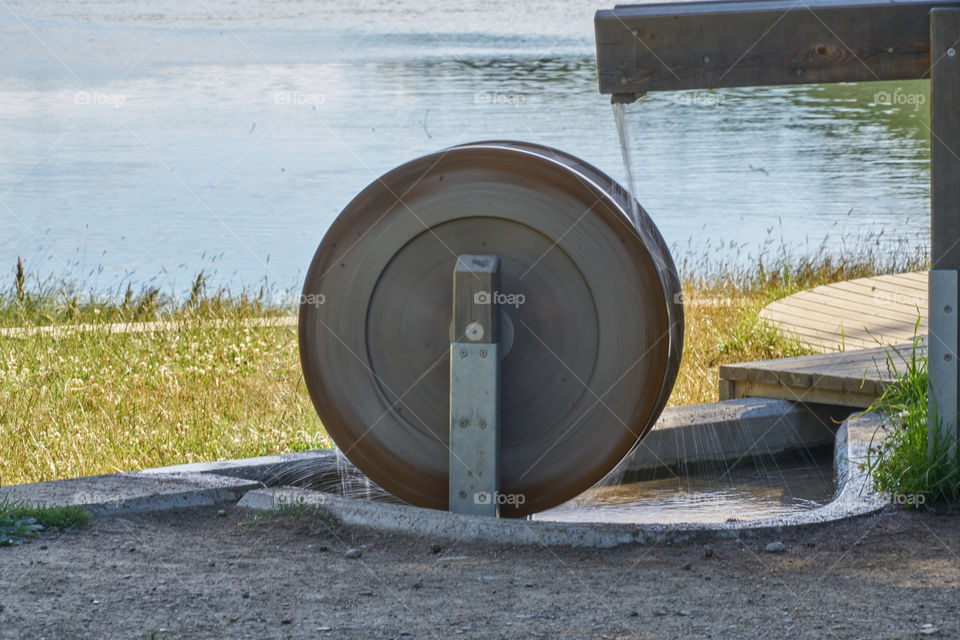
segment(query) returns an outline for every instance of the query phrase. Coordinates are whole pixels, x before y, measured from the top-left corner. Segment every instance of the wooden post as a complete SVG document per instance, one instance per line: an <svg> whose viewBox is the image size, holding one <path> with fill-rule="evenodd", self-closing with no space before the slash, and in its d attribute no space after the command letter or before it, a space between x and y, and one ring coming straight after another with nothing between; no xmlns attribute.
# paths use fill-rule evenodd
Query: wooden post
<svg viewBox="0 0 960 640"><path fill-rule="evenodd" d="M960 268L960 8L934 8L930 13L931 115L931 258L929 310L928 369L930 377L928 425L928 445L932 453L935 441L941 440L948 449L951 459L956 460L958 433L958 398L960 394L960 380L958 376L957 349L959 342L957 315L960 311L958 296L958 272Z"/></svg>
<svg viewBox="0 0 960 640"><path fill-rule="evenodd" d="M490 516L498 516L499 466L500 363L498 289L499 285L499 257L491 255L461 255L458 259L453 278L453 335L450 349L449 510L456 513Z"/></svg>

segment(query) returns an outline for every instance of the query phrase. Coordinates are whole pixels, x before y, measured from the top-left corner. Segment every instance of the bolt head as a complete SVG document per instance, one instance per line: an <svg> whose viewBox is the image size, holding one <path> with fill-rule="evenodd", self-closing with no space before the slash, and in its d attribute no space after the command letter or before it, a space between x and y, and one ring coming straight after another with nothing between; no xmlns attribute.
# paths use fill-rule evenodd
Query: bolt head
<svg viewBox="0 0 960 640"><path fill-rule="evenodd" d="M957 52L955 48L951 47L947 49L946 54L949 58L954 58L957 56Z"/></svg>
<svg viewBox="0 0 960 640"><path fill-rule="evenodd" d="M466 491L462 490L460 490L458 494L459 498L462 499L466 499L467 495Z"/></svg>
<svg viewBox="0 0 960 640"><path fill-rule="evenodd" d="M944 311L947 313L951 313L952 311L952 306L950 305L945 305L944 307Z"/></svg>
<svg viewBox="0 0 960 640"><path fill-rule="evenodd" d="M460 357L462 358L466 358L467 356L467 352L465 349L461 349L459 353Z"/></svg>
<svg viewBox="0 0 960 640"><path fill-rule="evenodd" d="M465 329L465 334L468 340L475 342L479 341L484 337L485 333L484 327L479 322L470 322Z"/></svg>

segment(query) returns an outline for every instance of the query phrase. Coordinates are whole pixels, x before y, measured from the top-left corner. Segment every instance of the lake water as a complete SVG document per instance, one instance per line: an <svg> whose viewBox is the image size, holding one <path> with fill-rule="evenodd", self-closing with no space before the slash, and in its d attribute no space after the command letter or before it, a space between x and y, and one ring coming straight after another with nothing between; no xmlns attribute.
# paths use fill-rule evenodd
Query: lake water
<svg viewBox="0 0 960 640"><path fill-rule="evenodd" d="M573 153L622 180L624 175L610 101L596 89L592 17L599 4L579 0L531 1L469 0L452 5L406 1L231 1L7 0L0 13L0 273L12 268L19 254L35 275L69 274L90 289L113 291L128 279L181 293L201 268L221 284L257 286L265 278L279 287L297 286L319 241L338 211L370 181L402 162L447 146L479 139L513 138L551 145ZM762 252L801 254L873 238L925 247L929 231L928 84L908 82L744 89L653 94L628 109L637 193L681 261L697 264L704 255L743 264Z"/></svg>

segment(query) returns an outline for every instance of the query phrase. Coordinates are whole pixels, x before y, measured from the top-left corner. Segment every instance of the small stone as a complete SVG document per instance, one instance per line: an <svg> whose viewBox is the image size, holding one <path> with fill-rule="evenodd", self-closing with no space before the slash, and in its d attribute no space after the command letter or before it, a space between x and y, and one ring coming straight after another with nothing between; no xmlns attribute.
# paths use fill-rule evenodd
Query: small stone
<svg viewBox="0 0 960 640"><path fill-rule="evenodd" d="M668 612L664 609L660 608L662 609L657 609L654 614L656 616L660 616L660 617L668 615Z"/></svg>
<svg viewBox="0 0 960 640"><path fill-rule="evenodd" d="M528 582L524 584L525 589L526 588L530 588L534 587L534 583Z"/></svg>
<svg viewBox="0 0 960 640"><path fill-rule="evenodd" d="M713 556L713 551L712 547L708 544L704 544L702 549L702 553L705 558L709 558Z"/></svg>
<svg viewBox="0 0 960 640"><path fill-rule="evenodd" d="M431 544L430 549L431 553L435 554L439 554L443 551L443 547L439 544L438 543L435 543Z"/></svg>
<svg viewBox="0 0 960 640"><path fill-rule="evenodd" d="M765 551L768 553L782 553L786 551L786 546L782 542L778 541L774 541L765 546Z"/></svg>
<svg viewBox="0 0 960 640"><path fill-rule="evenodd" d="M322 545L319 547L319 551L321 552L325 552L329 551L329 547L326 545Z"/></svg>
<svg viewBox="0 0 960 640"><path fill-rule="evenodd" d="M364 596L373 596L373 591L367 590L359 592L359 595Z"/></svg>
<svg viewBox="0 0 960 640"><path fill-rule="evenodd" d="M48 545L44 544L41 544L39 547L40 550L46 550L48 549Z"/></svg>
<svg viewBox="0 0 960 640"><path fill-rule="evenodd" d="M346 551L345 557L351 559L358 559L363 555L362 549L356 548L351 548Z"/></svg>
<svg viewBox="0 0 960 640"><path fill-rule="evenodd" d="M638 617L639 615L639 613L635 610L634 610L629 613L629 617Z"/></svg>
<svg viewBox="0 0 960 640"><path fill-rule="evenodd" d="M692 568L692 563L688 562L682 565L682 570L687 571L691 570Z"/></svg>
<svg viewBox="0 0 960 640"><path fill-rule="evenodd" d="M136 544L133 540L128 540L123 543L122 548L123 550L131 553L136 551Z"/></svg>
<svg viewBox="0 0 960 640"><path fill-rule="evenodd" d="M221 509L217 511L216 515L219 517L226 517L226 510L222 509Z"/></svg>
<svg viewBox="0 0 960 640"><path fill-rule="evenodd" d="M243 592L241 596L244 599L249 599L250 597L250 593L248 592Z"/></svg>
<svg viewBox="0 0 960 640"><path fill-rule="evenodd" d="M282 619L281 622L281 624L286 625L288 625L292 623L292 620L290 619Z"/></svg>
<svg viewBox="0 0 960 640"><path fill-rule="evenodd" d="M330 632L332 631L332 627L326 626L321 626L316 628L316 631L321 632Z"/></svg>
<svg viewBox="0 0 960 640"><path fill-rule="evenodd" d="M926 623L921 626L919 632L922 634L929 635L937 633L938 629L934 625L930 623Z"/></svg>
<svg viewBox="0 0 960 640"><path fill-rule="evenodd" d="M691 612L687 610L681 610L677 612L677 615L680 616L686 617L691 615Z"/></svg>

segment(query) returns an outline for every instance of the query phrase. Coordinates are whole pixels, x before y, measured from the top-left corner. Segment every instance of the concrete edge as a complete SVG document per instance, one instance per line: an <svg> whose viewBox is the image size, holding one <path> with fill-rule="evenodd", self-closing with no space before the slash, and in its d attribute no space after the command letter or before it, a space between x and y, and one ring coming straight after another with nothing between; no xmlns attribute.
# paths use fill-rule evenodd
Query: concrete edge
<svg viewBox="0 0 960 640"><path fill-rule="evenodd" d="M702 538L727 538L779 532L785 528L814 525L873 513L889 503L889 499L874 492L868 474L860 468L876 430L884 425L883 417L870 413L854 416L843 422L835 437L834 461L838 488L836 499L822 507L787 518L728 523L692 525L637 525L602 523L590 524L516 520L491 520L414 507L347 498L311 490L291 488L267 489L259 479L271 477L277 469L295 462L329 461L337 455L331 449L236 460L187 464L124 473L0 487L0 498L19 500L32 505L82 506L95 516L113 516L133 513L230 504L263 510L298 504L320 506L347 524L372 527L385 531L467 540L522 544L608 547L623 544L677 543ZM741 420L741 413L730 419Z"/></svg>
<svg viewBox="0 0 960 640"><path fill-rule="evenodd" d="M261 482L212 474L192 473L145 473L137 472L86 477L49 482L0 487L0 498L21 502L30 506L80 506L94 516L100 517L236 503L247 492L264 486Z"/></svg>
<svg viewBox="0 0 960 640"><path fill-rule="evenodd" d="M835 499L822 507L783 518L706 524L642 525L603 523L571 523L498 519L456 514L404 505L395 505L347 498L323 492L286 487L259 489L247 492L237 506L258 510L275 510L287 507L319 507L344 524L370 528L381 531L462 541L510 544L609 548L624 544L646 545L661 544L679 544L702 540L751 537L780 533L787 528L803 528L876 513L889 503L889 498L875 492L868 472L863 467L873 434L885 424L883 417L873 412L854 416L845 421L837 433L834 459L838 488Z"/></svg>

